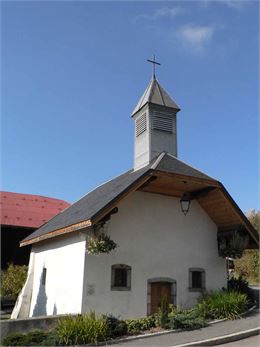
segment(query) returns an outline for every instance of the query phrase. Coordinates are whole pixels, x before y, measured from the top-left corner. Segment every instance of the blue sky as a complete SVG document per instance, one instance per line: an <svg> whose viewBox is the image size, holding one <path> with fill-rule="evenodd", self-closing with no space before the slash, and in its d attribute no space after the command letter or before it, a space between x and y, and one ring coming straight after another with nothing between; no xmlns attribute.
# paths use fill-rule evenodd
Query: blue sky
<svg viewBox="0 0 260 347"><path fill-rule="evenodd" d="M137 2L37 1L31 2L15 1L2 1L2 190L36 194L64 199L72 203L99 184L131 168L133 161L133 124L130 115L151 77L151 66L146 62L154 53L162 65L157 70L158 80L182 109L178 114L178 140L179 158L222 182L242 209L259 208L258 197L258 169L259 143L258 96L259 4L255 1L205 1Z"/></svg>

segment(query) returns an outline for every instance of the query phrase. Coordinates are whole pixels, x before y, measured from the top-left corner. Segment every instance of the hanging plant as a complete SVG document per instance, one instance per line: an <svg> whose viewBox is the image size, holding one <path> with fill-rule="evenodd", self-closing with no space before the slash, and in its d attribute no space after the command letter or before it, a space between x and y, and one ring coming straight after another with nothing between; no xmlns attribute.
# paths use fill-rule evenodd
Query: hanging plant
<svg viewBox="0 0 260 347"><path fill-rule="evenodd" d="M232 230L234 231L224 232L220 232L218 236L218 251L220 256L226 258L226 257L235 258L233 259L241 258L243 254L243 252L247 246L248 242L248 235L242 230Z"/></svg>
<svg viewBox="0 0 260 347"><path fill-rule="evenodd" d="M117 244L107 235L103 233L100 233L100 234L89 239L87 247L87 251L88 253L93 255L97 255L101 253L108 253L115 249L117 246Z"/></svg>

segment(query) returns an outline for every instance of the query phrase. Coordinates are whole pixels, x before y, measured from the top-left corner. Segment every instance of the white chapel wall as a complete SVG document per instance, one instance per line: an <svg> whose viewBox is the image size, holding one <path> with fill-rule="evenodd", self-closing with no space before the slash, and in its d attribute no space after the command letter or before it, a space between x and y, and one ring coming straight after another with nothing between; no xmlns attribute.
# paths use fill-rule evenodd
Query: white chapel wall
<svg viewBox="0 0 260 347"><path fill-rule="evenodd" d="M34 253L34 269L33 288L30 311L30 317L36 316L71 313L81 313L82 300L83 280L85 253L85 244L86 236L81 233L77 233L58 237L51 239L51 242L46 241L37 245L33 246L32 250ZM46 281L45 285L42 284L43 268L46 268Z"/></svg>
<svg viewBox="0 0 260 347"><path fill-rule="evenodd" d="M128 318L145 316L147 312L147 279L166 277L177 281L177 305L183 307L190 307L195 304L200 293L189 292L189 268L203 268L206 272L206 290L216 290L226 285L225 260L218 256L217 245L217 227L202 209L196 201L192 201L189 213L185 217L181 211L179 199L160 195L141 192L135 192L118 205L119 211L108 224L107 229L113 240L118 243L118 248L108 255L101 255L95 256L86 254L86 262L84 283L83 312L93 310L97 312L117 315ZM115 291L110 289L111 283L111 268L112 264L125 264L132 267L131 291Z"/></svg>

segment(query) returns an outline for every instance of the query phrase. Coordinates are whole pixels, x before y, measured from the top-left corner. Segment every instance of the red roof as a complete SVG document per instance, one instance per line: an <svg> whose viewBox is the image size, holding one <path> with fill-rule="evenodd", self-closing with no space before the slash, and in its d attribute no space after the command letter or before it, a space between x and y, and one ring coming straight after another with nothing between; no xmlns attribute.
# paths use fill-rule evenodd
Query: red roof
<svg viewBox="0 0 260 347"><path fill-rule="evenodd" d="M49 220L56 215L66 208L70 206L70 204L62 200L47 197L36 195L15 193L9 192L0 192L1 208L0 224L4 225L25 227L38 228Z"/></svg>

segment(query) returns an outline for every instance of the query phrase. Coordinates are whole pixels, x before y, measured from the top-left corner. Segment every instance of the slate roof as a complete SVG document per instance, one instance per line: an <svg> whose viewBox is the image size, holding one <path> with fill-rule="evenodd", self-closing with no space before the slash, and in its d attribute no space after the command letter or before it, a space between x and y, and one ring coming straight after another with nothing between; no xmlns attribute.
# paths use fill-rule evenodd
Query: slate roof
<svg viewBox="0 0 260 347"><path fill-rule="evenodd" d="M23 242L43 235L55 230L61 229L92 218L116 198L130 187L139 179L155 169L166 172L180 174L193 177L210 180L214 180L214 179L186 164L175 157L169 154L162 152L159 156L154 159L150 164L136 171L131 170L101 185L93 190L59 214L42 226L37 230L22 241Z"/></svg>
<svg viewBox="0 0 260 347"><path fill-rule="evenodd" d="M144 93L137 104L132 113L132 116L141 109L144 105L148 103L148 102L151 103L176 109L177 111L181 110L175 102L164 89L159 83L156 78L152 78L147 87Z"/></svg>
<svg viewBox="0 0 260 347"><path fill-rule="evenodd" d="M202 179L213 180L215 180L213 178L194 168L173 156L174 155L168 154L166 153L162 160L160 160L160 161L156 167L156 170L164 171L182 175L194 177Z"/></svg>

